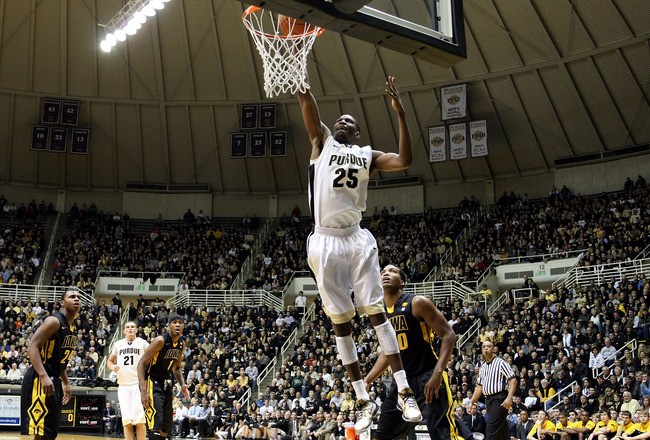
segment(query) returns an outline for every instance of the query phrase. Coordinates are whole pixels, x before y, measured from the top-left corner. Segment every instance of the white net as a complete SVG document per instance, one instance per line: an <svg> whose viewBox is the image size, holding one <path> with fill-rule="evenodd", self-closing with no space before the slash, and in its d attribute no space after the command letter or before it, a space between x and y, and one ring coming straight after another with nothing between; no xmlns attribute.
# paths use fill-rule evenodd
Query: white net
<svg viewBox="0 0 650 440"><path fill-rule="evenodd" d="M302 26L302 22L287 20L281 25L278 15L252 5L243 13L243 22L252 36L263 62L264 78L264 89L268 98L287 92L294 93L306 91L309 87L307 80L307 58L316 38L325 30L312 25Z"/></svg>

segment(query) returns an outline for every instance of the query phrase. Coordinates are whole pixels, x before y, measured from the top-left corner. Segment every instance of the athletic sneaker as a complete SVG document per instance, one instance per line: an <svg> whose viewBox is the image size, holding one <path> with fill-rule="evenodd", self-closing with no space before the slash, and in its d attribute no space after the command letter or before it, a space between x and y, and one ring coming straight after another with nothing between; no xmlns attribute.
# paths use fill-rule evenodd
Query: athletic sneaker
<svg viewBox="0 0 650 440"><path fill-rule="evenodd" d="M358 411L357 420L355 424L355 429L356 433L360 433L366 431L371 427L373 419L378 410L378 406L376 402L357 399L356 404Z"/></svg>
<svg viewBox="0 0 650 440"><path fill-rule="evenodd" d="M402 417L405 421L414 423L422 421L422 415L416 400L413 392L411 388L406 388L398 394L397 405L398 409L402 410Z"/></svg>

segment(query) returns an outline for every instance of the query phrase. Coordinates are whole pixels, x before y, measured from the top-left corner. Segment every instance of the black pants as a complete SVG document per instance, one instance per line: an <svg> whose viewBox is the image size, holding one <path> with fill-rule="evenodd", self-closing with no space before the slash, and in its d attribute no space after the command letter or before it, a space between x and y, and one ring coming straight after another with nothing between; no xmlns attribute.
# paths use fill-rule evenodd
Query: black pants
<svg viewBox="0 0 650 440"><path fill-rule="evenodd" d="M490 396L486 396L486 406L488 415L488 419L486 429L486 434L485 438L488 440L509 440L509 431L507 421L508 410L501 405L509 393L504 391Z"/></svg>

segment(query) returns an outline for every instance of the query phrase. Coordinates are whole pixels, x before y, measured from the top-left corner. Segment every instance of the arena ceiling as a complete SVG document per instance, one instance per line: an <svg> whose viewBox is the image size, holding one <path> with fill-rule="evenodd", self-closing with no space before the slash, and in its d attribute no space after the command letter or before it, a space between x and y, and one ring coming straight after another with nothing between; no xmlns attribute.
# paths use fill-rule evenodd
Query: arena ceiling
<svg viewBox="0 0 650 440"><path fill-rule="evenodd" d="M178 184L209 184L214 193L306 193L309 148L296 97L286 96L270 100L264 97L262 68L258 52L240 20L246 5L234 0L172 0L156 18L147 22L137 35L104 54L99 48L104 25L123 7L123 0L0 0L0 181L46 187L121 190L130 182ZM544 173L554 168L556 159L615 151L650 141L650 109L648 91L650 84L650 0L464 0L468 58L448 70L332 32L325 32L317 41L309 61L311 84L325 122L331 124L342 112L356 115L362 125L362 141L386 151L395 151L398 123L384 92L385 77L393 74L402 93L414 143L414 165L404 172L378 175L379 179L417 175L423 183L467 182ZM467 83L469 120L488 120L489 156L432 164L428 160L428 126L441 125L440 86ZM30 151L32 125L39 123L44 98L80 100L79 127L90 129L90 155ZM238 131L241 104L277 103L277 130L288 131L287 157L230 159L230 134Z"/></svg>

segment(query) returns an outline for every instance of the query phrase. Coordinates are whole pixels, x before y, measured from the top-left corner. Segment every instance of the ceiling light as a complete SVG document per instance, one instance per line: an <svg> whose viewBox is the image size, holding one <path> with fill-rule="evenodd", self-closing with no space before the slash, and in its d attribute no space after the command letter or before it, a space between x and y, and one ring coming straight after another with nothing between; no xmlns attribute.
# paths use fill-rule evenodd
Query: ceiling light
<svg viewBox="0 0 650 440"><path fill-rule="evenodd" d="M106 41L110 44L111 47L115 46L117 44L117 40L114 34L110 33L106 35L105 40Z"/></svg>
<svg viewBox="0 0 650 440"><path fill-rule="evenodd" d="M127 0L125 4L119 12L106 24L100 26L104 27L107 33L106 39L100 43L100 48L107 52L119 42L125 41L127 37L135 34L147 20L147 17L151 17L155 16L157 10L163 9L170 0Z"/></svg>
<svg viewBox="0 0 650 440"><path fill-rule="evenodd" d="M125 41L126 39L126 33L121 29L117 29L114 34L116 39L121 42Z"/></svg>
<svg viewBox="0 0 650 440"><path fill-rule="evenodd" d="M155 16L156 12L156 11L151 5L147 5L142 9L142 13L146 14L145 15L150 17Z"/></svg>
<svg viewBox="0 0 650 440"><path fill-rule="evenodd" d="M139 23L143 24L146 22L147 18L147 16L141 11L139 11L134 14L133 18L139 22Z"/></svg>

